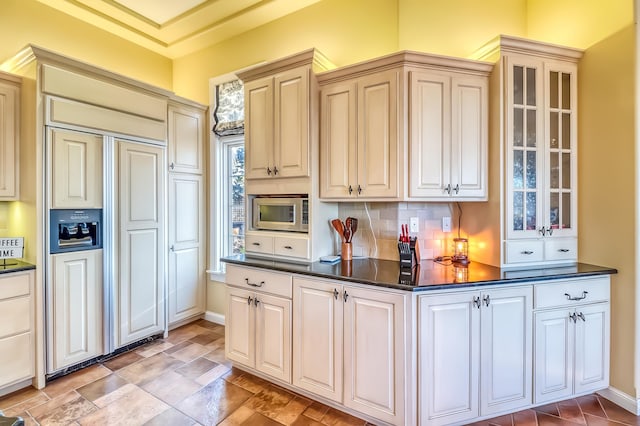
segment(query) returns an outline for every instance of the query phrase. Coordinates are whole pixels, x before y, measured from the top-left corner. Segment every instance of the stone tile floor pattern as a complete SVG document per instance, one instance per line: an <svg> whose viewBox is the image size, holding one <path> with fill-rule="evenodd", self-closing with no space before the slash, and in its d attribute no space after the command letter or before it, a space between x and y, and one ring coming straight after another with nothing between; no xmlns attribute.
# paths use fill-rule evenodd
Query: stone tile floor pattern
<svg viewBox="0 0 640 426"><path fill-rule="evenodd" d="M26 425L139 425L155 426L180 425L257 425L264 426L275 425L318 426L369 425L365 421L286 390L235 368L224 357L224 327L200 319L170 332L168 338L155 341L112 359L52 381L42 390L28 388L0 398L0 409L8 416L22 416ZM639 418L595 394L552 404L473 424L478 426L561 425L640 425Z"/></svg>

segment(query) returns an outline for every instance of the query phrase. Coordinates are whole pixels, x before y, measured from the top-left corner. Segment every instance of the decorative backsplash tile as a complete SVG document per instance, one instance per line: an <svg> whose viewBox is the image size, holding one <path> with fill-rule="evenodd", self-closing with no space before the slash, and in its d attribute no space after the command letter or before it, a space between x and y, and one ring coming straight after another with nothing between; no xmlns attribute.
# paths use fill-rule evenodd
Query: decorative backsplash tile
<svg viewBox="0 0 640 426"><path fill-rule="evenodd" d="M451 245L451 241L457 234L457 210L455 205L446 203L398 203L369 202L365 203L339 203L339 218L344 221L349 216L358 218L358 229L353 239L353 255L392 260L399 260L397 244L402 224L409 224L411 217L418 217L420 231L417 236L420 247L421 258L428 259L448 254L452 251L446 248ZM442 217L451 216L454 224L452 233L443 233L441 229Z"/></svg>

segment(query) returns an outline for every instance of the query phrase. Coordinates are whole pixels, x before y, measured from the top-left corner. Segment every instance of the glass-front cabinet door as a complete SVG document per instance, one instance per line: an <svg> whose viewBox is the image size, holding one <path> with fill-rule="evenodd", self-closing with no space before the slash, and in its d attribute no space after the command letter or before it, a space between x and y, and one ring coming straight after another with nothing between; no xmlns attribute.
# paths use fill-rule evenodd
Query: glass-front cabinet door
<svg viewBox="0 0 640 426"><path fill-rule="evenodd" d="M546 191L545 198L544 228L541 232L545 237L554 236L573 236L577 235L576 210L577 181L576 152L576 140L577 79L575 66L558 63L546 62L545 67L546 83L548 96L545 108L545 117L548 123L546 127L545 161L546 165L545 180Z"/></svg>
<svg viewBox="0 0 640 426"><path fill-rule="evenodd" d="M544 158L540 154L544 141L543 112L544 112L542 75L544 71L542 62L528 57L508 56L505 61L507 82L506 89L506 126L505 131L507 138L506 160L507 218L505 223L508 239L525 238L533 238L538 236L538 230L541 226L543 213L543 194L540 190L544 184L543 171Z"/></svg>

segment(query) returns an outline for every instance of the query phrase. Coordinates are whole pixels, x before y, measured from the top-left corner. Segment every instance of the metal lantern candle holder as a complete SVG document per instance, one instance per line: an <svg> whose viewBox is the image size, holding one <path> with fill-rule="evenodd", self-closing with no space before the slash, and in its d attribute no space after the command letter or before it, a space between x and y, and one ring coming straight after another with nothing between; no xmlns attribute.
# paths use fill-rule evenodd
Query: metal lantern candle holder
<svg viewBox="0 0 640 426"><path fill-rule="evenodd" d="M451 261L455 264L466 265L470 262L468 258L468 239L464 238L454 238L454 254Z"/></svg>

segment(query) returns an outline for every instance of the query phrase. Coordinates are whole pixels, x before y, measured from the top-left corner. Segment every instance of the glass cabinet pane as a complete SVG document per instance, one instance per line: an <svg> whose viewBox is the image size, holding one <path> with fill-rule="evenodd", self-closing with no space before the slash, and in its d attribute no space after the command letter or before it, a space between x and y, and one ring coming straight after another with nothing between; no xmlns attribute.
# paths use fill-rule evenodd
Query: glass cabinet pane
<svg viewBox="0 0 640 426"><path fill-rule="evenodd" d="M572 227L571 220L571 193L565 191L562 195L562 229L568 229Z"/></svg>
<svg viewBox="0 0 640 426"><path fill-rule="evenodd" d="M527 111L527 126L526 124L527 130L527 147L536 147L537 138L536 125L536 110L531 109Z"/></svg>
<svg viewBox="0 0 640 426"><path fill-rule="evenodd" d="M553 189L558 189L560 181L559 177L560 173L559 166L558 153L552 152L550 155L550 168L549 172L550 178L550 187Z"/></svg>
<svg viewBox="0 0 640 426"><path fill-rule="evenodd" d="M551 72L550 75L550 107L553 108L558 108L558 93L559 95L558 87L558 72Z"/></svg>
<svg viewBox="0 0 640 426"><path fill-rule="evenodd" d="M536 230L537 221L536 214L537 212L536 193L534 192L526 192L526 230Z"/></svg>
<svg viewBox="0 0 640 426"><path fill-rule="evenodd" d="M537 184L537 172L536 151L527 151L526 160L527 161L526 166L526 187L529 189L535 189Z"/></svg>
<svg viewBox="0 0 640 426"><path fill-rule="evenodd" d="M513 151L513 187L516 189L522 189L524 186L524 170L523 151L519 150Z"/></svg>
<svg viewBox="0 0 640 426"><path fill-rule="evenodd" d="M550 202L549 211L550 225L551 229L559 229L560 210L559 199L559 195L556 191L550 194Z"/></svg>
<svg viewBox="0 0 640 426"><path fill-rule="evenodd" d="M527 105L532 106L536 106L536 69L532 68L526 68L526 83L527 101Z"/></svg>
<svg viewBox="0 0 640 426"><path fill-rule="evenodd" d="M523 98L523 90L524 86L523 71L523 67L515 66L513 72L514 104L519 105L524 105Z"/></svg>
<svg viewBox="0 0 640 426"><path fill-rule="evenodd" d="M513 195L513 230L520 231L518 230L523 230L524 222L524 209L523 211L524 203L524 194L521 192L515 192Z"/></svg>
<svg viewBox="0 0 640 426"><path fill-rule="evenodd" d="M571 109L571 101L570 97L571 93L571 75L567 73L562 73L562 109Z"/></svg>
<svg viewBox="0 0 640 426"><path fill-rule="evenodd" d="M571 149L571 114L564 112L562 115L562 149Z"/></svg>
<svg viewBox="0 0 640 426"><path fill-rule="evenodd" d="M562 153L562 189L571 189L571 153Z"/></svg>
<svg viewBox="0 0 640 426"><path fill-rule="evenodd" d="M524 117L524 110L520 108L514 108L514 122L513 127L514 125L513 133L514 131L513 142L514 146L519 146L519 147L523 146L524 134L524 123L523 125Z"/></svg>
<svg viewBox="0 0 640 426"><path fill-rule="evenodd" d="M559 113L554 111L550 113L550 139L549 143L551 148L559 148Z"/></svg>

